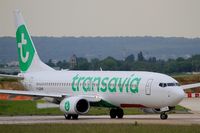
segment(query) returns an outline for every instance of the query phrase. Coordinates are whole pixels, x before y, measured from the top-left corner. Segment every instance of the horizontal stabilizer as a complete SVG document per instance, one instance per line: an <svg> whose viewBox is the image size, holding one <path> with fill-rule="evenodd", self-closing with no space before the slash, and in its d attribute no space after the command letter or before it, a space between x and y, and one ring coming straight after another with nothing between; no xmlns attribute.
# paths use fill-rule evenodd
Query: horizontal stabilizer
<svg viewBox="0 0 200 133"><path fill-rule="evenodd" d="M16 75L12 75L0 74L0 78L4 78L11 79L23 80L24 78L25 77L21 77Z"/></svg>

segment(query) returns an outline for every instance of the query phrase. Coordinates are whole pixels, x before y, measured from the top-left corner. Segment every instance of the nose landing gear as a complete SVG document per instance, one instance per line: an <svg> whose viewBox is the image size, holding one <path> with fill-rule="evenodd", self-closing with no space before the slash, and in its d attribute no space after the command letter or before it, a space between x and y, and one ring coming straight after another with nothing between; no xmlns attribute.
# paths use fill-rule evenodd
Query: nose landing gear
<svg viewBox="0 0 200 133"><path fill-rule="evenodd" d="M165 120L168 118L168 114L167 116L166 112L162 112L160 115L160 119Z"/></svg>

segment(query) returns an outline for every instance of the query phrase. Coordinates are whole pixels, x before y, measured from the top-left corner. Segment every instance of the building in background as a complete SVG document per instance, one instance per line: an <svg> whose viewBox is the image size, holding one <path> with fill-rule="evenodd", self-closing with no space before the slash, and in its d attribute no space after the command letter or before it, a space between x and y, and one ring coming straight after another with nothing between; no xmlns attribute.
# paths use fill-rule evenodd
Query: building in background
<svg viewBox="0 0 200 133"><path fill-rule="evenodd" d="M70 69L74 69L77 65L77 58L75 54L74 53L70 59Z"/></svg>

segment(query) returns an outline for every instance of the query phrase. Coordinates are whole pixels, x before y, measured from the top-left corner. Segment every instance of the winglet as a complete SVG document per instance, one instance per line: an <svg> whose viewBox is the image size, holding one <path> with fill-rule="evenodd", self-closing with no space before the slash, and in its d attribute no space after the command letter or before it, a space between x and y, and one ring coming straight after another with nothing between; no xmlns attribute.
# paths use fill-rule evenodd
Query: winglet
<svg viewBox="0 0 200 133"><path fill-rule="evenodd" d="M16 9L14 12L15 22L16 30L20 25L24 24L22 25L25 25L25 23L21 13L19 9Z"/></svg>

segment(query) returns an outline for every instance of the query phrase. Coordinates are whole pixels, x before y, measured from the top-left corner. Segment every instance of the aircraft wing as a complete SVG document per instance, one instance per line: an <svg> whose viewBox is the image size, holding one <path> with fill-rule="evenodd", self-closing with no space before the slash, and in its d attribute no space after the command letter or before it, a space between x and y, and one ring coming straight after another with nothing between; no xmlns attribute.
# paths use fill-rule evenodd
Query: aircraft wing
<svg viewBox="0 0 200 133"><path fill-rule="evenodd" d="M36 97L46 97L59 98L70 97L73 95L66 94L62 93L64 94L58 93L52 93L48 92L50 93L39 91L24 91L10 90L6 90L0 89L0 94L4 94L17 95L31 96ZM99 102L102 98L96 95L77 95L86 99L90 102Z"/></svg>
<svg viewBox="0 0 200 133"><path fill-rule="evenodd" d="M102 99L103 98L97 95L77 95L86 99L90 102L100 102Z"/></svg>
<svg viewBox="0 0 200 133"><path fill-rule="evenodd" d="M51 97L60 98L64 95L61 94L49 93L44 92L32 91L23 91L9 90L1 90L0 88L0 94L4 94L19 95L31 96L40 97Z"/></svg>
<svg viewBox="0 0 200 133"><path fill-rule="evenodd" d="M200 87L200 83L193 83L195 84L182 85L181 84L181 88L183 88L183 90L194 88Z"/></svg>
<svg viewBox="0 0 200 133"><path fill-rule="evenodd" d="M0 74L0 78L4 78L11 79L23 80L25 78L21 77L20 77L16 75L12 75Z"/></svg>

